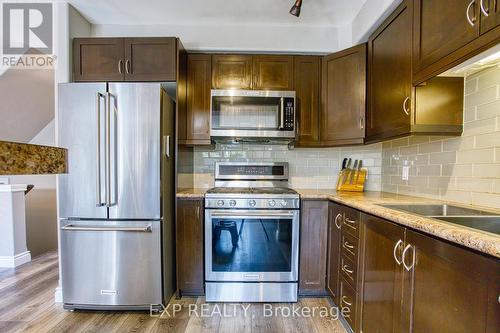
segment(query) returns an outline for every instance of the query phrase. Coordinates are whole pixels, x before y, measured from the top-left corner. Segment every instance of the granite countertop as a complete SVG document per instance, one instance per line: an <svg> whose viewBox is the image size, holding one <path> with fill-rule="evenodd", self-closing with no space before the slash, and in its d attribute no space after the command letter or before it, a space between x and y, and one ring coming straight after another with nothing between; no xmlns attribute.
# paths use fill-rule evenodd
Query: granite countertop
<svg viewBox="0 0 500 333"><path fill-rule="evenodd" d="M500 258L500 236L457 225L427 217L379 206L381 204L440 204L447 203L470 208L476 208L499 213L499 210L482 207L469 206L437 200L382 192L366 192L362 193L346 192L338 192L332 189L317 190L305 189L294 189L300 194L302 199L317 200L330 200L388 220L457 244ZM203 198L207 189L196 188L194 189L182 189L177 193L177 197L182 198Z"/></svg>
<svg viewBox="0 0 500 333"><path fill-rule="evenodd" d="M12 142L0 141L0 175L22 175L45 174L58 174L67 172L67 150L62 148Z"/></svg>

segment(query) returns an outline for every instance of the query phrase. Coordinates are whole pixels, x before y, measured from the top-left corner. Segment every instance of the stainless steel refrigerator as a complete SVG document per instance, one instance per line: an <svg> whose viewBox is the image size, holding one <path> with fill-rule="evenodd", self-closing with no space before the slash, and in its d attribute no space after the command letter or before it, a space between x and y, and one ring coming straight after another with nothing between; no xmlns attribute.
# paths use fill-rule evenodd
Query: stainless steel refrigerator
<svg viewBox="0 0 500 333"><path fill-rule="evenodd" d="M166 87L159 83L70 83L58 85L58 141L60 146L68 149L68 173L58 177L58 207L59 211L61 279L64 307L68 309L149 309L150 305L162 304L173 294L173 251L174 151L173 147L175 102L168 96Z"/></svg>

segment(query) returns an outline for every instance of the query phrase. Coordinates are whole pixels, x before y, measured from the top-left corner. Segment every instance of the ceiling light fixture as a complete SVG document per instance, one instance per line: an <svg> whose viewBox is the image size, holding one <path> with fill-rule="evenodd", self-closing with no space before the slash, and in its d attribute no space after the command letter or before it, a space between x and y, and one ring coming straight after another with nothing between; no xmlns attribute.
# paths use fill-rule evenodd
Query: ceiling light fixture
<svg viewBox="0 0 500 333"><path fill-rule="evenodd" d="M289 12L292 15L298 17L300 16L301 8L302 4L302 0L296 0L295 4L294 4Z"/></svg>

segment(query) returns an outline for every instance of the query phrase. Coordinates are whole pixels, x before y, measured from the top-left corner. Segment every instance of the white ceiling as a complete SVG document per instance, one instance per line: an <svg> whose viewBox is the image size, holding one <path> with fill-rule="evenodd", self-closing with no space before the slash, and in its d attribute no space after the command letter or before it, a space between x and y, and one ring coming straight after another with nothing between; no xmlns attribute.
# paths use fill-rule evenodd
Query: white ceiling
<svg viewBox="0 0 500 333"><path fill-rule="evenodd" d="M69 2L90 22L94 24L151 25L163 24L196 25L268 25L272 26L281 25L332 26L341 26L350 24L362 6L368 0L303 0L300 18L294 17L288 13L295 0L141 0L70 0Z"/></svg>

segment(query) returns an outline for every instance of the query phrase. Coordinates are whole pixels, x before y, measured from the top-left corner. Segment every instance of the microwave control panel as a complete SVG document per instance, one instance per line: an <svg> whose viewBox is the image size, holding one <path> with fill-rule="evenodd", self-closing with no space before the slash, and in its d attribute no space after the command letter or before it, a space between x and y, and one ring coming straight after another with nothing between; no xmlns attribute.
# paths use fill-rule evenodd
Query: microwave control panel
<svg viewBox="0 0 500 333"><path fill-rule="evenodd" d="M294 130L294 98L284 98L284 113L283 130Z"/></svg>

